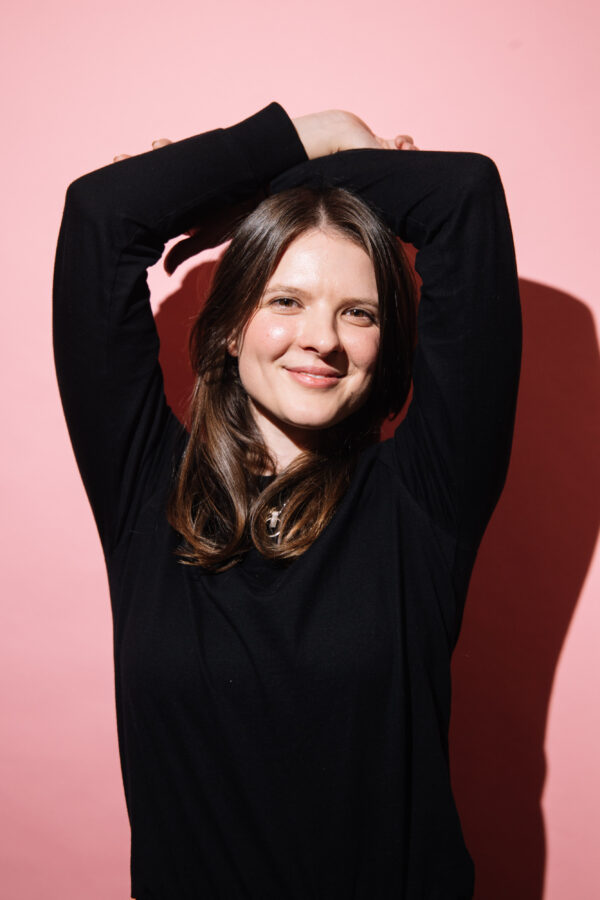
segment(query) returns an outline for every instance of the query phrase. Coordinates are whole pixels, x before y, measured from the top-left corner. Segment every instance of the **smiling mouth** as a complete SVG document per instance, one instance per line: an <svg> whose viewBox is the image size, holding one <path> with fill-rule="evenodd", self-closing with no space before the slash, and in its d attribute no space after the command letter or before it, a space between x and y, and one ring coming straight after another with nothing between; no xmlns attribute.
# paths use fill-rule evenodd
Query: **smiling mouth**
<svg viewBox="0 0 600 900"><path fill-rule="evenodd" d="M285 370L297 381L308 386L323 387L330 386L338 384L343 376L339 375L323 375L302 371L296 371L289 369Z"/></svg>

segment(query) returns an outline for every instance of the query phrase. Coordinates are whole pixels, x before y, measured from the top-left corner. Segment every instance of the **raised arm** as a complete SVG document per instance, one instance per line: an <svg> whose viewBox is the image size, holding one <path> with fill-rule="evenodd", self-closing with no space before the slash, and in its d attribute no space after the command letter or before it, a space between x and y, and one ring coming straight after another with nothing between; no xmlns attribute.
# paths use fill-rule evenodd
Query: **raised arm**
<svg viewBox="0 0 600 900"><path fill-rule="evenodd" d="M149 300L146 270L160 258L166 242L227 206L256 205L264 195L269 179L308 157L286 111L274 103L231 128L214 130L108 166L77 179L68 187L55 260L53 326L55 361L62 402L77 462L89 497L105 552L114 546L143 501L145 486L151 483L154 468L172 448L181 429L166 404L158 358L159 344Z"/></svg>
<svg viewBox="0 0 600 900"><path fill-rule="evenodd" d="M378 210L396 235L418 247L416 267L422 279L418 324L418 342L413 371L413 398L406 418L396 430L394 437L382 447L382 456L397 471L414 499L439 526L453 535L471 562L503 487L509 462L520 368L521 346L521 314L513 241L503 187L494 161L480 154L427 151L416 153L390 153L374 150L351 150L299 165L274 179L269 188L275 193L297 184L327 182L353 189Z"/></svg>

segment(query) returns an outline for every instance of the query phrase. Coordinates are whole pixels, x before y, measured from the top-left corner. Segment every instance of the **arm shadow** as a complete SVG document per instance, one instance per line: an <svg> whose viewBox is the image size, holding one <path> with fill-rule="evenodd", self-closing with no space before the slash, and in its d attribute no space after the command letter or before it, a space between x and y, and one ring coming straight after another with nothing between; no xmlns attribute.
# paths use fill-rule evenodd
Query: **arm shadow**
<svg viewBox="0 0 600 900"><path fill-rule="evenodd" d="M484 537L473 572L461 635L453 657L453 702L450 740L453 787L467 844L476 865L476 900L543 900L546 845L541 803L546 771L544 744L548 712L557 663L593 554L599 524L600 466L597 445L600 404L600 372L597 341L591 312L583 302L551 287L520 279L523 320L523 357L512 456L505 488ZM188 271L180 288L163 302L156 316L161 343L160 359L168 402L182 422L193 382L187 351L188 332L207 292L216 263L209 260ZM383 436L389 436L407 408L385 428Z"/></svg>
<svg viewBox="0 0 600 900"><path fill-rule="evenodd" d="M467 844L477 866L475 900L539 900L543 897L546 843L541 801L546 773L544 745L549 707L557 664L594 551L599 526L600 470L598 431L600 420L600 369L593 317L585 303L554 288L520 279L523 320L523 357L512 456L505 488L483 539L471 581L462 631L453 659L453 707L450 739L453 785Z"/></svg>

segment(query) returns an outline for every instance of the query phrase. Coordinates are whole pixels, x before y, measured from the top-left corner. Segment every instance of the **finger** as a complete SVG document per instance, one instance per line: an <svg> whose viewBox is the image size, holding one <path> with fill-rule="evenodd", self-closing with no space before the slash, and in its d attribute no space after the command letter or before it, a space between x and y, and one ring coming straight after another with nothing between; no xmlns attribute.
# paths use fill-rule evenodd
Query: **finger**
<svg viewBox="0 0 600 900"><path fill-rule="evenodd" d="M397 135L391 139L384 139L377 136L377 140L380 146L385 149L398 150L409 150L414 148L414 142L412 136L408 135Z"/></svg>
<svg viewBox="0 0 600 900"><path fill-rule="evenodd" d="M397 149L395 139L387 139L376 136L377 144L383 149L393 150Z"/></svg>
<svg viewBox="0 0 600 900"><path fill-rule="evenodd" d="M122 160L125 159L130 158L130 155L126 154L121 154L114 157L113 158L113 162L117 162Z"/></svg>
<svg viewBox="0 0 600 900"><path fill-rule="evenodd" d="M172 143L170 139L162 138L152 141L152 149L158 149Z"/></svg>

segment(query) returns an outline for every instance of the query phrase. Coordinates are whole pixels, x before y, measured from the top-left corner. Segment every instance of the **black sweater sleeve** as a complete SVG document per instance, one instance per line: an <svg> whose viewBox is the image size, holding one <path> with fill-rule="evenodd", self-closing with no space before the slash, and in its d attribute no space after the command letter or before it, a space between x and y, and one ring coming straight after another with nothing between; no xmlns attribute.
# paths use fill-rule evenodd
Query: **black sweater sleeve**
<svg viewBox="0 0 600 900"><path fill-rule="evenodd" d="M144 488L176 429L174 416L166 406L158 360L158 341L148 297L146 271L162 254L165 242L210 215L215 206L234 204L297 184L327 181L351 188L372 204L400 237L418 247L417 268L423 281L419 311L419 338L414 368L414 393L408 414L392 440L392 463L416 500L439 524L472 549L478 544L502 489L510 455L521 355L521 318L513 242L503 189L495 164L482 154L415 151L352 150L310 161L288 116L275 103L229 129L218 129L109 166L78 179L68 189L56 256L54 290L54 347L59 386L72 443L105 549L115 543L144 495Z"/></svg>
<svg viewBox="0 0 600 900"><path fill-rule="evenodd" d="M513 240L503 187L495 163L484 155L468 152L352 150L298 165L274 179L269 188L275 193L300 183L329 183L352 189L375 208L397 235L417 248L416 267L422 281L418 320L418 341L413 370L413 395L408 414L397 429L384 454L420 506L469 553L472 560L505 483L511 449L521 358L521 312Z"/></svg>
<svg viewBox="0 0 600 900"><path fill-rule="evenodd" d="M214 209L261 200L269 180L308 157L291 121L280 105L274 103L230 128L217 129L105 167L75 180L68 188L58 241L54 272L53 337L58 384L71 440L105 552L114 546L143 501L146 485L151 485L153 472L175 439L179 426L166 404L158 358L159 345L150 304L146 272L162 255L165 242L204 220Z"/></svg>

